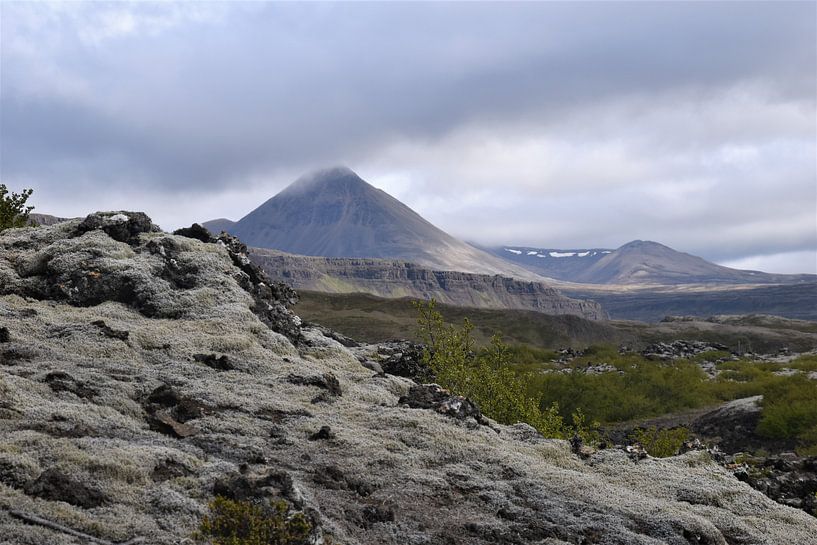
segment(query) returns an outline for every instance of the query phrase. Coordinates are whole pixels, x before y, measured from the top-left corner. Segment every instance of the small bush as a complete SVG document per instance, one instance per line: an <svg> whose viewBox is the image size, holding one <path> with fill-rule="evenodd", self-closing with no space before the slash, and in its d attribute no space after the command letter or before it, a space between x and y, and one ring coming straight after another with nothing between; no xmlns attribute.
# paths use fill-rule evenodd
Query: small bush
<svg viewBox="0 0 817 545"><path fill-rule="evenodd" d="M648 454L652 456L661 458L673 456L677 454L689 435L689 431L684 427L669 429L658 429L652 427L648 429L639 429L635 430L631 437L636 442L642 445Z"/></svg>
<svg viewBox="0 0 817 545"><path fill-rule="evenodd" d="M313 527L302 513L290 514L289 507L285 501L275 502L268 506L257 505L249 502L232 500L222 497L218 497L209 504L210 513L203 518L198 531L194 536L197 541L217 545L306 545Z"/></svg>
<svg viewBox="0 0 817 545"><path fill-rule="evenodd" d="M0 232L6 229L11 228L23 227L27 225L31 210L33 210L34 206L26 206L26 202L33 192L31 189L25 189L19 194L9 192L5 184L0 184Z"/></svg>

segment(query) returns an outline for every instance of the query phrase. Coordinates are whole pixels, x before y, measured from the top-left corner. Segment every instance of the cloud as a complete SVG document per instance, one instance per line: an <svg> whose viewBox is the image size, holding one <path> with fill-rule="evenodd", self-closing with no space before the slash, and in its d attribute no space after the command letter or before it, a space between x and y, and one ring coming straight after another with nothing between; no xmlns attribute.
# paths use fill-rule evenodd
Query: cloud
<svg viewBox="0 0 817 545"><path fill-rule="evenodd" d="M747 270L757 270L775 273L787 274L802 273L817 274L817 259L814 252L810 251L803 251L801 252L777 253L778 254L750 256L730 261L721 262L721 264L728 267Z"/></svg>
<svg viewBox="0 0 817 545"><path fill-rule="evenodd" d="M720 261L773 252L817 251L817 127L816 5L806 3L502 4L447 4L2 3L0 113L2 180L14 186L35 186L41 210L62 214L129 203L146 208L167 228L216 216L239 217L307 170L345 163L454 234L483 243L564 246L614 246L635 238L653 239Z"/></svg>

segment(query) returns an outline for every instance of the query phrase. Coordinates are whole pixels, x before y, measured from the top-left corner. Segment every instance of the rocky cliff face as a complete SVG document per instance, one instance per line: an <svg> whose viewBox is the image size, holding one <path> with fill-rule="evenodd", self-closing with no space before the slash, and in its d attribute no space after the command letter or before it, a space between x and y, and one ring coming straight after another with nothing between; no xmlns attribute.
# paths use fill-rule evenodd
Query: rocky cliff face
<svg viewBox="0 0 817 545"><path fill-rule="evenodd" d="M598 304L592 301L567 298L543 283L519 280L501 276L495 276L449 271L436 271L403 261L347 258L328 258L299 256L261 249L253 249L250 257L272 278L296 289L334 293L365 293L388 298L410 297L420 299L435 299L440 302L465 307L533 310L554 315L575 315L595 320L606 319L606 314Z"/></svg>
<svg viewBox="0 0 817 545"><path fill-rule="evenodd" d="M633 458L617 448L578 458L567 442L544 439L526 425L503 426L484 419L473 405L405 378L372 371L360 364L361 346L356 353L316 329L304 328L286 308L293 294L265 278L247 262L236 240L215 241L192 231L181 237L158 232L143 215L117 212L47 227L12 230L0 234L0 544L13 545L88 543L65 530L92 535L97 543L126 541L136 537L151 545L186 544L215 494L261 501L282 498L314 523L309 543L372 544L559 544L592 543L639 545L817 543L817 519L768 499L696 451L672 459Z"/></svg>

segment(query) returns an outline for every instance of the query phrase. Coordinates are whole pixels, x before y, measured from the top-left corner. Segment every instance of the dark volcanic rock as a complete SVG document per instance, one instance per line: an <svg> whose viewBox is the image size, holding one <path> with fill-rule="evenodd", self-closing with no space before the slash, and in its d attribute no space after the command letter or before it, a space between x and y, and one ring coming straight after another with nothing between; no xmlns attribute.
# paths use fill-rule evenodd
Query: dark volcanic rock
<svg viewBox="0 0 817 545"><path fill-rule="evenodd" d="M379 364L385 373L410 378L416 381L434 381L434 374L431 369L424 361L425 345L406 341L391 341L386 343L381 343L378 347L378 353L381 357Z"/></svg>
<svg viewBox="0 0 817 545"><path fill-rule="evenodd" d="M194 354L193 356L194 360L214 369L222 371L227 371L235 369L228 356L224 355L218 356L215 354Z"/></svg>
<svg viewBox="0 0 817 545"><path fill-rule="evenodd" d="M88 485L84 482L57 469L47 469L38 478L27 486L25 490L27 494L51 501L63 501L73 505L87 509L101 506L108 501L104 494L98 490Z"/></svg>
<svg viewBox="0 0 817 545"><path fill-rule="evenodd" d="M335 438L335 434L331 430L331 426L322 426L318 431L314 433L309 436L309 440L313 441L322 440L330 440Z"/></svg>
<svg viewBox="0 0 817 545"><path fill-rule="evenodd" d="M799 457L791 453L767 457L727 455L721 463L733 472L736 477L781 504L800 509L812 515L817 515L817 457Z"/></svg>
<svg viewBox="0 0 817 545"><path fill-rule="evenodd" d="M172 233L175 235L182 236L199 240L206 243L212 243L216 240L206 228L195 222L191 227L178 229Z"/></svg>
<svg viewBox="0 0 817 545"><path fill-rule="evenodd" d="M67 391L72 393L81 398L89 399L99 394L95 388L88 386L65 372L55 371L47 374L44 380L54 392Z"/></svg>
<svg viewBox="0 0 817 545"><path fill-rule="evenodd" d="M129 332L122 330L115 330L111 328L102 320L98 320L91 323L93 325L99 328L102 334L107 337L117 339L124 341L127 341L129 337Z"/></svg>
<svg viewBox="0 0 817 545"><path fill-rule="evenodd" d="M138 242L137 238L140 233L159 232L159 228L155 226L147 215L141 212L132 212L121 211L117 212L97 212L86 217L79 225L76 230L78 236L90 231L97 230L103 231L116 241L132 244Z"/></svg>
<svg viewBox="0 0 817 545"><path fill-rule="evenodd" d="M10 333L7 327L0 327L0 343L7 343L11 341Z"/></svg>
<svg viewBox="0 0 817 545"><path fill-rule="evenodd" d="M487 424L478 407L471 401L464 397L455 395L435 384L424 384L411 387L408 394L400 398L398 403L416 409L431 409L442 414L461 420L473 418L480 423Z"/></svg>
<svg viewBox="0 0 817 545"><path fill-rule="evenodd" d="M326 373L319 375L306 377L297 375L288 375L287 380L290 384L313 386L324 389L332 396L342 396L342 390L339 382L336 376L331 373Z"/></svg>
<svg viewBox="0 0 817 545"><path fill-rule="evenodd" d="M198 434L197 430L185 422L202 417L207 409L205 405L193 399L181 395L173 388L165 384L155 389L145 398L144 405L146 413L146 420L150 428L161 433L178 438L185 438Z"/></svg>
<svg viewBox="0 0 817 545"><path fill-rule="evenodd" d="M158 462L151 473L151 479L155 482L163 482L174 478L186 476L193 474L194 473L183 464L171 458L167 458Z"/></svg>

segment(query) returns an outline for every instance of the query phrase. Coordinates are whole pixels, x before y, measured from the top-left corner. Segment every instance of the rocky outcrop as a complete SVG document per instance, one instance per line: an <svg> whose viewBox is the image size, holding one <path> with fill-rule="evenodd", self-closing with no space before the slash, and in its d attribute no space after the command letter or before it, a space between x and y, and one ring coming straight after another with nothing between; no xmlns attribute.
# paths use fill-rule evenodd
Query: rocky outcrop
<svg viewBox="0 0 817 545"><path fill-rule="evenodd" d="M271 278L289 285L295 289L334 293L365 293L388 298L408 297L425 300L433 298L440 302L464 307L532 310L552 315L575 315L595 320L606 319L606 314L599 305L592 301L567 298L554 289L540 282L526 281L505 277L450 271L436 271L403 261L373 259L312 257L294 255L254 248L250 256Z"/></svg>
<svg viewBox="0 0 817 545"><path fill-rule="evenodd" d="M689 358L705 352L718 351L729 351L727 346L717 343L711 343L700 341L677 340L672 342L666 343L661 342L650 344L641 351L641 355L649 359L666 361L681 358Z"/></svg>
<svg viewBox="0 0 817 545"><path fill-rule="evenodd" d="M272 327L258 303L259 292L269 306L287 303L255 282L228 245L147 230L117 241L104 228L78 233L79 220L48 227L4 231L0 236L0 326L8 331L0 362L0 542L4 545L71 545L86 541L58 528L92 536L99 542L124 543L137 536L149 545L187 543L214 495L259 501L282 499L315 524L309 542L355 544L547 545L593 543L626 545L751 544L780 543L815 544L817 519L765 497L697 451L667 459L633 457L617 449L575 455L567 441L545 440L527 425L476 424L481 414L470 402L409 379L367 369L350 349L313 328L302 327L296 340ZM106 334L98 320L114 331L127 331L129 336Z"/></svg>

